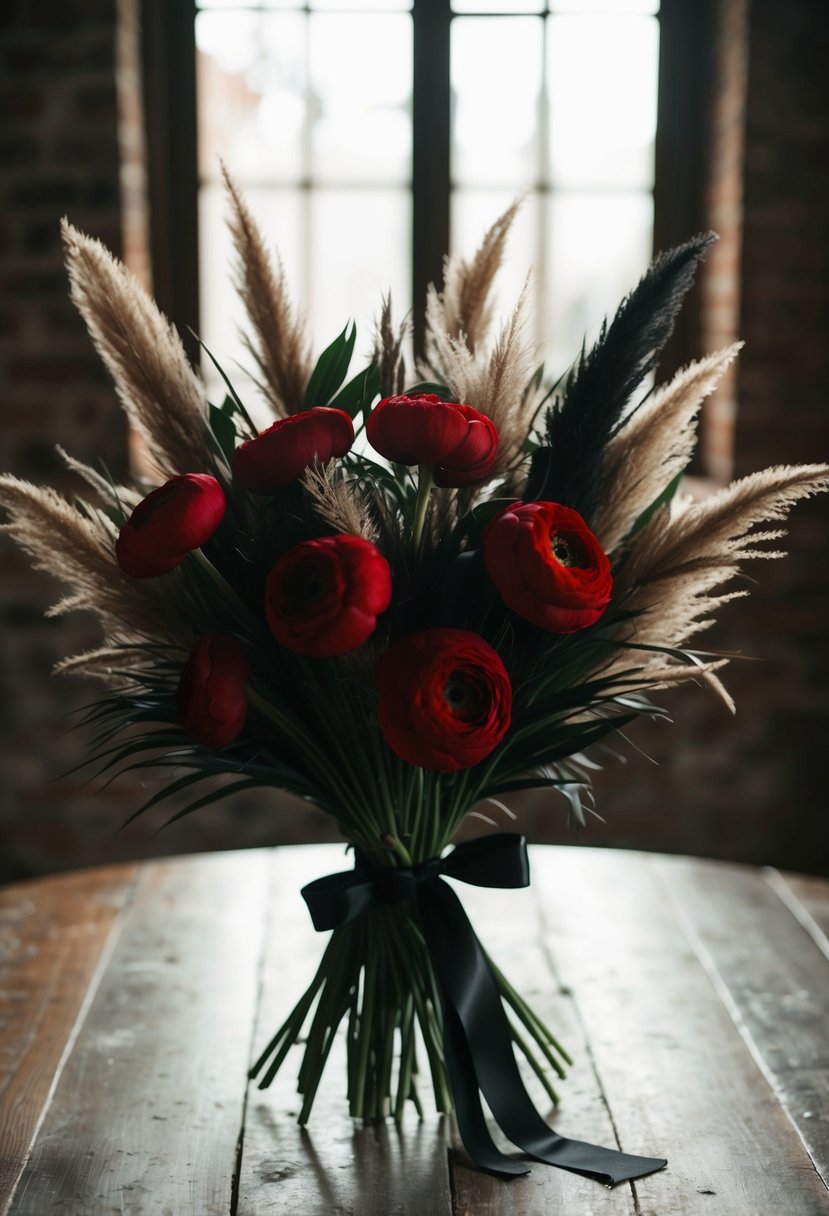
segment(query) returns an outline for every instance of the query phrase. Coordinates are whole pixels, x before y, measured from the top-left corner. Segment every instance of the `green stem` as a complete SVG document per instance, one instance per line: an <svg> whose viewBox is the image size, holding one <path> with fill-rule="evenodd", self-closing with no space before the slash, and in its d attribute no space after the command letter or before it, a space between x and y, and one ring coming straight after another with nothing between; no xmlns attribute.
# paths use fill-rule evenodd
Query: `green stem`
<svg viewBox="0 0 829 1216"><path fill-rule="evenodd" d="M273 1053L277 1052L276 1058L258 1085L261 1090L267 1088L275 1076L290 1047L296 1040L315 997L324 980L327 968L328 950L326 949L314 978L283 1024L276 1033L249 1072L249 1078L254 1080ZM277 1051L284 1034L286 1040Z"/></svg>
<svg viewBox="0 0 829 1216"><path fill-rule="evenodd" d="M400 1055L397 1093L394 1111L395 1122L401 1123L406 1102L412 1087L412 1074L414 1059L414 1002L411 993L407 997L401 1018L400 1031Z"/></svg>
<svg viewBox="0 0 829 1216"><path fill-rule="evenodd" d="M412 858L409 852L398 837L387 834L382 838L384 844L400 858L406 868L412 867Z"/></svg>
<svg viewBox="0 0 829 1216"><path fill-rule="evenodd" d="M545 1040L569 1066L573 1066L573 1059L549 1030L545 1024L514 988L487 954L487 959L503 997L507 1001L531 1032L543 1050ZM565 1074L560 1065L548 1056L559 1076L563 1078Z"/></svg>
<svg viewBox="0 0 829 1216"><path fill-rule="evenodd" d="M371 1043L372 1015L375 996L375 988L377 964L376 954L369 943L365 964L363 996L359 1020L359 1045L357 1059L357 1070L355 1082L355 1100L350 1113L353 1118L366 1118L366 1101L369 1095L369 1058Z"/></svg>
<svg viewBox="0 0 829 1216"><path fill-rule="evenodd" d="M558 1105L560 1101L559 1096L530 1047L515 1025L510 1022L510 1029L513 1040L519 1048L536 1074L554 1105Z"/></svg>
<svg viewBox="0 0 829 1216"><path fill-rule="evenodd" d="M296 723L292 721L252 686L248 684L247 689L248 701L289 740L302 753L310 772L322 777L330 790L340 792L340 800L353 817L349 829L355 842L364 848L374 848L381 835L381 827L368 818L368 812L362 803L356 810L346 792L341 773L331 766L328 756L308 735L297 731ZM365 821L365 838L361 840L356 826L362 816Z"/></svg>
<svg viewBox="0 0 829 1216"><path fill-rule="evenodd" d="M349 1001L349 977L357 961L352 944L352 933L343 936L333 952L332 968L318 1005L308 1036L304 1055L298 1078L298 1089L304 1098L298 1121L302 1126L308 1121L322 1074L338 1028L348 1009Z"/></svg>
<svg viewBox="0 0 829 1216"><path fill-rule="evenodd" d="M420 465L418 469L418 485L413 528L413 541L415 549L419 547L421 540L426 516L426 512L430 493L434 482L433 468L429 465Z"/></svg>
<svg viewBox="0 0 829 1216"><path fill-rule="evenodd" d="M238 594L206 556L201 548L197 548L190 551L190 555L207 575L221 593L222 597L229 605L238 617L254 635L261 634L263 625L242 600Z"/></svg>

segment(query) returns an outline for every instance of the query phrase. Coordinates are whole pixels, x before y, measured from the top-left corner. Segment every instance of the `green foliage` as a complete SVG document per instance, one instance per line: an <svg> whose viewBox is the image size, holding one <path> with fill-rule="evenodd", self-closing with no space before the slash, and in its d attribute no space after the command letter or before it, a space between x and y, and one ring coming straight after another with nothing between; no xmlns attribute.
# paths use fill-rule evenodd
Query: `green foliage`
<svg viewBox="0 0 829 1216"><path fill-rule="evenodd" d="M635 535L641 528L645 526L660 508L668 505L676 493L681 482L683 474L679 473L674 477L664 490L644 512L637 519L631 530L631 535Z"/></svg>
<svg viewBox="0 0 829 1216"><path fill-rule="evenodd" d="M234 417L236 413L236 407L232 398L228 395L220 408L210 403L208 410L209 428L220 452L227 464L231 465L237 438Z"/></svg>
<svg viewBox="0 0 829 1216"><path fill-rule="evenodd" d="M404 395L418 395L435 394L443 400L450 401L455 400L450 388L447 385L435 382L425 381L416 383L416 384L404 390Z"/></svg>
<svg viewBox="0 0 829 1216"><path fill-rule="evenodd" d="M309 380L304 399L304 408L310 408L332 404L332 400L343 383L351 361L356 339L356 327L353 322L349 322L341 333L321 354Z"/></svg>
<svg viewBox="0 0 829 1216"><path fill-rule="evenodd" d="M371 364L348 382L330 403L333 408L337 408L346 412L353 418L360 413L366 418L374 400L379 394L380 387L378 370L376 364Z"/></svg>
<svg viewBox="0 0 829 1216"><path fill-rule="evenodd" d="M229 408L228 401L232 403L234 409L233 413L240 419L241 429L246 432L248 438L254 437L257 433L256 427L227 375L216 358L206 345L191 329L191 334L208 357L224 382L228 394L222 407L222 411L226 413Z"/></svg>

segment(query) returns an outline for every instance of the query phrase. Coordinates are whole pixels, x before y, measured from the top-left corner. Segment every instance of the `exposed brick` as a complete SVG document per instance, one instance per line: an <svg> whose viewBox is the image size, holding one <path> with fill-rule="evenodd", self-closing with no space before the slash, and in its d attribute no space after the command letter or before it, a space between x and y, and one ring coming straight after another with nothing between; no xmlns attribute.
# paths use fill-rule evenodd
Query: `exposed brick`
<svg viewBox="0 0 829 1216"><path fill-rule="evenodd" d="M44 174L17 180L10 188L8 194L8 201L14 207L47 206L57 209L70 205L78 200L81 195L82 185L78 180L63 176Z"/></svg>
<svg viewBox="0 0 829 1216"><path fill-rule="evenodd" d="M106 374L100 362L91 350L87 356L54 356L43 354L33 358L13 358L8 361L8 379L11 384L21 383L38 386L63 385L70 382L94 382L102 380Z"/></svg>
<svg viewBox="0 0 829 1216"><path fill-rule="evenodd" d="M84 86L77 91L75 104L78 115L83 119L115 116L117 108L117 96L114 78L98 84Z"/></svg>
<svg viewBox="0 0 829 1216"><path fill-rule="evenodd" d="M4 309L0 311L0 337L7 337L15 334L19 332L19 318L14 312Z"/></svg>
<svg viewBox="0 0 829 1216"><path fill-rule="evenodd" d="M39 86L22 86L7 88L0 92L0 119L6 126L12 122L39 116L43 112L45 101L44 87Z"/></svg>
<svg viewBox="0 0 829 1216"><path fill-rule="evenodd" d="M83 133L71 133L54 142L50 150L51 158L54 164L61 166L74 166L81 162L86 166L106 168L111 169L113 150L113 132L110 123L85 124Z"/></svg>
<svg viewBox="0 0 829 1216"><path fill-rule="evenodd" d="M16 270L10 273L0 274L0 294L5 297L17 300L41 300L57 296L66 296L66 274L60 267L54 270L32 270L28 271Z"/></svg>
<svg viewBox="0 0 829 1216"><path fill-rule="evenodd" d="M61 250L60 230L53 221L41 222L24 225L21 246L25 253L38 255L46 253L53 254Z"/></svg>
<svg viewBox="0 0 829 1216"><path fill-rule="evenodd" d="M0 162L6 172L12 169L24 168L29 169L37 163L39 155L39 146L34 136L13 133L0 135Z"/></svg>
<svg viewBox="0 0 829 1216"><path fill-rule="evenodd" d="M49 481L63 468L62 463L55 450L54 439L47 441L24 442L19 445L13 472L24 479L39 482Z"/></svg>
<svg viewBox="0 0 829 1216"><path fill-rule="evenodd" d="M55 30L69 30L82 28L85 23L93 25L99 21L114 23L114 6L112 0L28 0L27 8L30 21L37 28Z"/></svg>

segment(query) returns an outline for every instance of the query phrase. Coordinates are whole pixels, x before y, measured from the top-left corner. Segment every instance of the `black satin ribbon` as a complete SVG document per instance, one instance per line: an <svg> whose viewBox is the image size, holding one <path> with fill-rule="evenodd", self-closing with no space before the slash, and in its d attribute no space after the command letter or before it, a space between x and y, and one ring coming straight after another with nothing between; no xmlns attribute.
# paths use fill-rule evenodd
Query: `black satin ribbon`
<svg viewBox="0 0 829 1216"><path fill-rule="evenodd" d="M530 879L525 838L511 833L498 833L457 845L450 854L404 869L371 869L358 853L354 870L333 874L310 883L301 890L317 930L333 929L384 903L415 901L443 1002L444 1052L460 1134L467 1152L479 1168L507 1177L529 1173L528 1165L502 1153L491 1139L481 1104L482 1093L495 1120L508 1139L535 1160L612 1185L647 1175L666 1166L666 1160L632 1155L559 1136L542 1119L525 1088L513 1053L510 1029L496 981L482 947L455 892L442 879L449 876L477 886L505 888L528 887Z"/></svg>

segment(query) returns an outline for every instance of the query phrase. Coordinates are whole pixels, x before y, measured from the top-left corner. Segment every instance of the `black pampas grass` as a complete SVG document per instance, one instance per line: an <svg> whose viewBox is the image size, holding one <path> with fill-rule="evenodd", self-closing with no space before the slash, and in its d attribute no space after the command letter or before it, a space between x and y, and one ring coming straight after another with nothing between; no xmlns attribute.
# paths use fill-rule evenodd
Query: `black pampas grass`
<svg viewBox="0 0 829 1216"><path fill-rule="evenodd" d="M601 452L621 421L630 398L657 363L659 355L670 336L685 296L692 285L697 265L717 236L709 231L657 257L634 290L621 303L610 326L605 323L593 348L583 356L568 378L562 393L556 396L546 411L545 444L534 453L524 499L528 501L551 500L575 509L590 523L600 500Z"/></svg>

